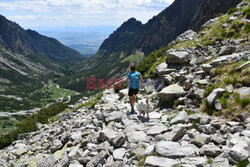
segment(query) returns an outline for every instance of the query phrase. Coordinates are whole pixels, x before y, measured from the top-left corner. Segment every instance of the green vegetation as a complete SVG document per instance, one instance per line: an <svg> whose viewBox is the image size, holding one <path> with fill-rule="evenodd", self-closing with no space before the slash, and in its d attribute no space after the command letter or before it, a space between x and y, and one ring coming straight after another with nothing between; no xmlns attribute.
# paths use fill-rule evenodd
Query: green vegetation
<svg viewBox="0 0 250 167"><path fill-rule="evenodd" d="M235 164L237 167L247 167L249 164L249 162L247 158L246 160L244 160L240 162Z"/></svg>
<svg viewBox="0 0 250 167"><path fill-rule="evenodd" d="M86 107L94 108L96 104L100 102L102 95L103 97L103 92L102 91L100 92L93 98L88 102L80 106L79 108Z"/></svg>
<svg viewBox="0 0 250 167"><path fill-rule="evenodd" d="M243 60L242 62L238 62L227 65L226 66L217 68L215 72L216 76L212 79L214 80L221 81L216 83L208 85L204 93L204 97L206 97L216 88L220 87L225 88L231 83L234 88L243 87L249 87L250 83L250 66L246 67L241 70L237 70L237 66L238 67L244 63L245 63ZM228 93L224 93L221 97L218 98L222 106L223 110L221 111L217 111L212 107L210 107L205 99L203 101L203 106L201 107L201 111L207 113L211 115L214 114L219 115L224 114L222 115L230 116L234 117L241 113L245 111L249 111L250 109L250 98L249 96L241 97L238 93L234 92L232 94Z"/></svg>
<svg viewBox="0 0 250 167"><path fill-rule="evenodd" d="M208 157L207 162L208 164L212 164L213 163L213 159L209 158Z"/></svg>
<svg viewBox="0 0 250 167"><path fill-rule="evenodd" d="M247 19L250 19L250 8L248 8L243 11L243 15L246 16Z"/></svg>
<svg viewBox="0 0 250 167"><path fill-rule="evenodd" d="M41 110L37 112L37 113L27 117L26 119L19 124L17 128L13 130L6 134L2 134L0 137L0 149L1 149L8 146L14 141L16 140L19 134L21 134L36 131L37 129L36 123L38 122L41 123L48 123L48 120L49 118L58 114L65 110L67 107L67 105L63 103L59 103L57 104L51 105L50 107L41 109Z"/></svg>
<svg viewBox="0 0 250 167"><path fill-rule="evenodd" d="M138 166L139 167L143 167L145 163L147 157L148 156L145 155L137 157L138 163L137 167Z"/></svg>
<svg viewBox="0 0 250 167"><path fill-rule="evenodd" d="M236 12L238 10L236 8L232 8L228 10L227 13L228 14L230 15Z"/></svg>
<svg viewBox="0 0 250 167"><path fill-rule="evenodd" d="M146 58L141 61L137 67L137 71L142 72L140 73L144 76L142 77L149 77L149 75L153 73L156 67L156 66L165 61L166 53L166 51L170 49L172 46L173 45L168 45L170 46L160 48L159 50L156 50L150 53L150 55L146 57Z"/></svg>

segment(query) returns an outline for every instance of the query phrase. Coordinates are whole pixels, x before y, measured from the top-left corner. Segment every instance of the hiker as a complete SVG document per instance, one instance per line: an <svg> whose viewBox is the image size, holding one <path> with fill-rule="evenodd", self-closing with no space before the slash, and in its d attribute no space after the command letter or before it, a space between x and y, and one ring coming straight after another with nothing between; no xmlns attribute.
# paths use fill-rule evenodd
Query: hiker
<svg viewBox="0 0 250 167"><path fill-rule="evenodd" d="M133 63L130 67L131 71L132 72L128 73L127 80L127 82L130 81L129 89L128 93L130 101L131 109L131 114L136 114L136 112L134 110L134 105L136 98L136 94L138 93L139 89L139 78L141 82L141 88L143 88L143 82L142 77L140 72L135 71L136 69L136 67Z"/></svg>

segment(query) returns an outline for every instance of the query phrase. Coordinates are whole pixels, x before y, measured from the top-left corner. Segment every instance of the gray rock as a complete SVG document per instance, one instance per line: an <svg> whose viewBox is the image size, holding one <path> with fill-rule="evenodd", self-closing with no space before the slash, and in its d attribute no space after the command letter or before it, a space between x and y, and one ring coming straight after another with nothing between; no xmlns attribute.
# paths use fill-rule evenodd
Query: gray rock
<svg viewBox="0 0 250 167"><path fill-rule="evenodd" d="M183 124L188 122L188 114L184 111L183 111L179 113L178 114L175 118L170 121L171 126L172 125L177 124L181 124L179 123Z"/></svg>
<svg viewBox="0 0 250 167"><path fill-rule="evenodd" d="M240 96L249 96L250 94L250 87L244 87L236 89L236 92L240 94Z"/></svg>
<svg viewBox="0 0 250 167"><path fill-rule="evenodd" d="M212 165L211 163L211 167L229 167L229 162L227 158L218 157L214 159Z"/></svg>
<svg viewBox="0 0 250 167"><path fill-rule="evenodd" d="M160 125L154 125L156 126L152 126L147 132L148 135L152 135L152 136L160 134L165 132L169 130L168 129L166 126Z"/></svg>
<svg viewBox="0 0 250 167"><path fill-rule="evenodd" d="M207 163L207 159L203 157L186 157L181 159L181 164L184 165L184 164L186 165L190 165L190 167L192 166L196 166L200 167L198 166L202 167L206 165Z"/></svg>
<svg viewBox="0 0 250 167"><path fill-rule="evenodd" d="M214 25L219 19L218 17L214 19L211 19L201 26L201 29L205 29L206 28L210 25Z"/></svg>
<svg viewBox="0 0 250 167"><path fill-rule="evenodd" d="M220 111L222 110L222 106L219 100L217 99L216 98L215 102L214 106L215 104L215 109L219 111Z"/></svg>
<svg viewBox="0 0 250 167"><path fill-rule="evenodd" d="M106 157L107 159L108 155L105 151L101 151L98 155L93 158L87 163L86 167L93 167L94 165L94 167L98 165L99 164L104 164L105 160Z"/></svg>
<svg viewBox="0 0 250 167"><path fill-rule="evenodd" d="M183 88L183 87L180 86L176 84L172 84L174 85L171 85L163 89L158 93L158 97L162 100L168 102L169 102L173 101L177 99L185 94L185 92Z"/></svg>
<svg viewBox="0 0 250 167"><path fill-rule="evenodd" d="M113 156L115 160L123 160L123 158L125 154L125 149L124 148L120 148L115 150L114 149Z"/></svg>
<svg viewBox="0 0 250 167"><path fill-rule="evenodd" d="M230 127L224 124L223 124L220 129L220 132L223 134L228 133L230 131Z"/></svg>
<svg viewBox="0 0 250 167"><path fill-rule="evenodd" d="M204 145L209 143L210 141L210 136L202 133L203 134L196 134L192 140L191 139L191 143L197 145L195 146L202 147Z"/></svg>
<svg viewBox="0 0 250 167"><path fill-rule="evenodd" d="M147 166L162 167L173 167L175 164L176 166L179 165L179 162L176 160L171 159L162 157L150 156L149 155L146 159L145 164Z"/></svg>
<svg viewBox="0 0 250 167"><path fill-rule="evenodd" d="M145 155L153 155L151 154L155 151L154 150L155 145L150 145L146 147L145 151Z"/></svg>
<svg viewBox="0 0 250 167"><path fill-rule="evenodd" d="M113 139L117 138L118 137L118 133L111 129L106 128L102 130L99 134L99 139L101 142L108 141L111 143Z"/></svg>
<svg viewBox="0 0 250 167"><path fill-rule="evenodd" d="M222 152L222 151L218 146L212 145L205 145L201 147L200 151L199 151L201 155L207 155L205 156L215 157L221 154Z"/></svg>
<svg viewBox="0 0 250 167"><path fill-rule="evenodd" d="M56 160L55 160L53 155L51 155L49 156L44 159L42 159L37 161L37 167L54 167L55 165Z"/></svg>
<svg viewBox="0 0 250 167"><path fill-rule="evenodd" d="M198 114L192 114L188 116L189 122L194 122L199 123L201 119L202 115Z"/></svg>
<svg viewBox="0 0 250 167"><path fill-rule="evenodd" d="M235 50L236 48L235 47L227 46L222 46L219 52L219 56L227 55L232 54Z"/></svg>
<svg viewBox="0 0 250 167"><path fill-rule="evenodd" d="M227 28L228 26L227 22L226 24L225 22L222 26L222 28Z"/></svg>
<svg viewBox="0 0 250 167"><path fill-rule="evenodd" d="M167 132L164 134L162 136L163 139L169 141L177 141L182 138L185 133L183 132L185 132L185 128L181 126L176 126L174 127L173 127L171 132Z"/></svg>
<svg viewBox="0 0 250 167"><path fill-rule="evenodd" d="M179 143L170 141L161 141L157 143L155 147L155 151L160 155L165 156L163 157L174 158L181 158L187 156L193 156L197 153L196 152L195 148L191 145L181 146Z"/></svg>
<svg viewBox="0 0 250 167"><path fill-rule="evenodd" d="M167 74L163 75L162 77L166 82L168 84L172 84L173 80L173 77L171 75Z"/></svg>
<svg viewBox="0 0 250 167"><path fill-rule="evenodd" d="M114 138L111 143L112 143L112 144L115 148L119 148L120 147L124 144L126 140L126 136L124 135L118 135L118 137Z"/></svg>
<svg viewBox="0 0 250 167"><path fill-rule="evenodd" d="M249 152L250 144L250 140L248 137L248 139L244 141L238 140L237 144L236 144L232 147L228 153L230 160L230 161L235 162L239 162L244 160L248 158L250 153Z"/></svg>
<svg viewBox="0 0 250 167"><path fill-rule="evenodd" d="M167 53L166 63L169 64L185 64L189 62L191 58L191 56L188 52L184 51L180 52L173 52Z"/></svg>
<svg viewBox="0 0 250 167"><path fill-rule="evenodd" d="M209 72L210 73L213 67L209 64L202 64L201 66L202 70L206 71L204 72Z"/></svg>
<svg viewBox="0 0 250 167"><path fill-rule="evenodd" d="M197 35L197 33L191 30L188 30L186 31L177 37L175 41L177 42L189 40L193 40Z"/></svg>
<svg viewBox="0 0 250 167"><path fill-rule="evenodd" d="M104 165L103 167L125 167L125 164L123 162L119 161L111 163L109 163Z"/></svg>
<svg viewBox="0 0 250 167"><path fill-rule="evenodd" d="M129 142L132 143L147 142L151 141L150 140L150 139L145 132L141 131L138 131L130 130L126 132L126 135Z"/></svg>
<svg viewBox="0 0 250 167"><path fill-rule="evenodd" d="M215 89L211 92L207 98L207 101L210 106L213 106L216 99L216 98L220 96L224 93L225 93L226 90L222 88L217 88Z"/></svg>
<svg viewBox="0 0 250 167"><path fill-rule="evenodd" d="M197 98L202 99L204 98L204 94L205 90L203 89L196 89L194 92L194 96L195 94Z"/></svg>
<svg viewBox="0 0 250 167"><path fill-rule="evenodd" d="M121 99L126 96L128 95L128 89L123 89L119 91L119 99Z"/></svg>
<svg viewBox="0 0 250 167"><path fill-rule="evenodd" d="M112 121L117 122L121 122L122 118L124 115L122 112L114 111L116 112L110 112L112 113L105 114L105 121L108 123Z"/></svg>
<svg viewBox="0 0 250 167"><path fill-rule="evenodd" d="M230 63L232 62L241 60L243 57L246 57L246 54L244 53L234 53L230 55L221 56L211 62L210 64L215 67L220 66L222 66L229 63L230 61Z"/></svg>
<svg viewBox="0 0 250 167"><path fill-rule="evenodd" d="M230 85L226 86L226 88L227 92L232 93L233 93L233 87L231 83Z"/></svg>
<svg viewBox="0 0 250 167"><path fill-rule="evenodd" d="M214 134L209 136L211 136L211 141L214 142L214 143L220 145L218 144L225 145L226 144L226 140L222 138L219 134Z"/></svg>
<svg viewBox="0 0 250 167"><path fill-rule="evenodd" d="M198 128L199 131L204 133L207 134L212 134L216 133L216 129L210 125L199 125Z"/></svg>
<svg viewBox="0 0 250 167"><path fill-rule="evenodd" d="M236 18L238 17L233 16L231 16L228 21L231 22L238 19Z"/></svg>
<svg viewBox="0 0 250 167"><path fill-rule="evenodd" d="M68 155L69 159L71 160L75 160L76 159L78 154L79 154L79 148L80 146L79 145L77 146L70 151Z"/></svg>

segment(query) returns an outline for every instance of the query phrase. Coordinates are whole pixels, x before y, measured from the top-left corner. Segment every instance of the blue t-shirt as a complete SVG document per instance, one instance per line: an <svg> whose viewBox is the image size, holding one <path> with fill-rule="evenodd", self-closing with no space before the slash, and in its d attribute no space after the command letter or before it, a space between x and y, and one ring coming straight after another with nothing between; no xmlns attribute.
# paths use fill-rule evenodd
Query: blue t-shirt
<svg viewBox="0 0 250 167"><path fill-rule="evenodd" d="M129 88L135 89L139 89L139 79L141 75L141 73L139 72L132 72L128 73L128 78L130 81L130 87Z"/></svg>

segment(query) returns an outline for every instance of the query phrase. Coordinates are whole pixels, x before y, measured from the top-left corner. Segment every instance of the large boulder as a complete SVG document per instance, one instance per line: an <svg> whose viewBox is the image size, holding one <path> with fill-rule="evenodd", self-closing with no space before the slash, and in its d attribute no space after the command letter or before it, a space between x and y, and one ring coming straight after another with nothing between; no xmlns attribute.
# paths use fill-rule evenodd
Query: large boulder
<svg viewBox="0 0 250 167"><path fill-rule="evenodd" d="M169 130L168 129L167 126L158 125L154 125L156 126L152 126L149 130L148 128L147 133L148 135L152 135L152 136L160 134L165 132Z"/></svg>
<svg viewBox="0 0 250 167"><path fill-rule="evenodd" d="M173 52L167 53L166 62L168 64L177 64L175 65L182 64L186 64L190 61L191 57L191 56L188 52L184 51L181 51L177 52Z"/></svg>
<svg viewBox="0 0 250 167"><path fill-rule="evenodd" d="M211 92L207 98L207 103L208 101L209 106L213 106L215 101L217 97L222 95L222 94L226 92L226 90L222 88L217 88L215 89Z"/></svg>
<svg viewBox="0 0 250 167"><path fill-rule="evenodd" d="M149 156L146 158L145 165L148 166L163 167L172 167L176 165L177 167L179 164L179 162L175 160L167 158L154 156Z"/></svg>
<svg viewBox="0 0 250 167"><path fill-rule="evenodd" d="M150 140L150 139L145 132L141 131L138 131L130 130L126 132L126 135L129 142L132 143L147 142L151 141Z"/></svg>
<svg viewBox="0 0 250 167"><path fill-rule="evenodd" d="M229 63L237 61L242 60L242 58L247 57L247 54L243 52L241 53L234 53L230 55L221 56L211 62L210 64L215 67L220 66L222 66Z"/></svg>
<svg viewBox="0 0 250 167"><path fill-rule="evenodd" d="M218 146L212 145L203 145L205 146L201 147L200 152L201 155L205 155L211 157L215 157L221 154L222 152L222 151Z"/></svg>
<svg viewBox="0 0 250 167"><path fill-rule="evenodd" d="M219 56L227 55L231 54L235 51L235 47L227 46L222 46L219 52Z"/></svg>
<svg viewBox="0 0 250 167"><path fill-rule="evenodd" d="M167 102L171 102L177 99L185 94L185 92L183 88L183 87L180 86L176 84L172 84L174 85L171 85L167 87L166 87L163 89L158 93L158 97L162 100Z"/></svg>
<svg viewBox="0 0 250 167"><path fill-rule="evenodd" d="M175 41L177 42L189 40L193 40L197 35L197 33L191 30L188 30L186 31L177 37Z"/></svg>

